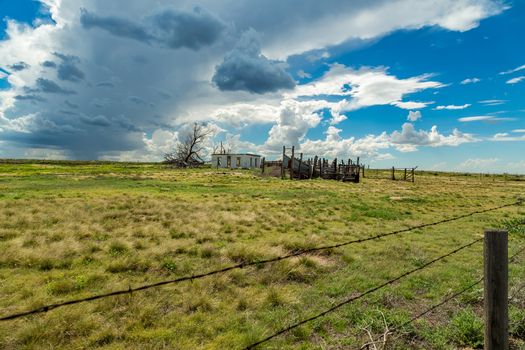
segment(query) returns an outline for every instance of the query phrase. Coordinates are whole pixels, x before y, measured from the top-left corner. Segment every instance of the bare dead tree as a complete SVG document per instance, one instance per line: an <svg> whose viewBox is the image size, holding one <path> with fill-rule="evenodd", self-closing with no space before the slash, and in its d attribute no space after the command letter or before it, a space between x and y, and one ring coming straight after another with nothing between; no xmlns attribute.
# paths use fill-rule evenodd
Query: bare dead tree
<svg viewBox="0 0 525 350"><path fill-rule="evenodd" d="M204 146L204 142L208 136L213 132L210 130L203 124L195 122L192 127L192 129L182 141L178 143L175 152L164 154L164 161L166 163L181 167L191 167L201 165L204 161L202 158L202 154L205 148Z"/></svg>

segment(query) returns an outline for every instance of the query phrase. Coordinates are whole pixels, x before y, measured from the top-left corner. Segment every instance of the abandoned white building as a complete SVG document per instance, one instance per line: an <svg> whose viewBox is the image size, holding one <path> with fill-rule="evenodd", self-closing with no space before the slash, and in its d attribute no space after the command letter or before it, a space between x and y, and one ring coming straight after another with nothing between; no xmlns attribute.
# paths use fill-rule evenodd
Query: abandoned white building
<svg viewBox="0 0 525 350"><path fill-rule="evenodd" d="M261 155L249 154L250 153L240 154L226 153L222 154L212 154L212 159L211 163L212 167L221 168L242 168L247 169L256 168L260 167L261 163Z"/></svg>

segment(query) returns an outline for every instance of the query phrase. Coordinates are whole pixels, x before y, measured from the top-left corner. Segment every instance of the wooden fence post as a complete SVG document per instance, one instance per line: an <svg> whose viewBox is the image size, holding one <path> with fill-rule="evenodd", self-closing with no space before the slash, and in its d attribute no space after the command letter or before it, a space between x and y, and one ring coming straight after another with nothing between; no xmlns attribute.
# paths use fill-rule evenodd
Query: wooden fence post
<svg viewBox="0 0 525 350"><path fill-rule="evenodd" d="M293 180L294 172L294 146L292 146L291 154L290 167L290 180Z"/></svg>
<svg viewBox="0 0 525 350"><path fill-rule="evenodd" d="M392 167L392 180L395 180L395 167Z"/></svg>
<svg viewBox="0 0 525 350"><path fill-rule="evenodd" d="M412 182L415 182L415 168L412 168L411 173L412 171Z"/></svg>
<svg viewBox="0 0 525 350"><path fill-rule="evenodd" d="M302 173L301 169L303 161L303 154L301 151L300 155L299 166L299 179L303 178L302 177Z"/></svg>
<svg viewBox="0 0 525 350"><path fill-rule="evenodd" d="M261 165L262 169L261 173L264 174L265 170L265 157L262 158L262 163Z"/></svg>
<svg viewBox="0 0 525 350"><path fill-rule="evenodd" d="M310 171L310 179L314 178L315 176L315 171L317 164L317 157L318 159L317 154L315 157L314 155L313 166Z"/></svg>
<svg viewBox="0 0 525 350"><path fill-rule="evenodd" d="M283 180L285 176L284 169L285 153L286 153L285 150L285 146L283 146L283 155L281 165L281 177Z"/></svg>
<svg viewBox="0 0 525 350"><path fill-rule="evenodd" d="M485 324L485 350L509 350L508 335L508 232L503 230L486 230L484 237L484 302Z"/></svg>

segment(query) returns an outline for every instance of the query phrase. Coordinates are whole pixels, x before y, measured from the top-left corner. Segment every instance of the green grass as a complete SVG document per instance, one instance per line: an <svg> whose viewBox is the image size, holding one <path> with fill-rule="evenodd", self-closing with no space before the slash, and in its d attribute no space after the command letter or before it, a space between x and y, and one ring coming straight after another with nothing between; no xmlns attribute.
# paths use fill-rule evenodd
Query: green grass
<svg viewBox="0 0 525 350"><path fill-rule="evenodd" d="M51 303L208 271L233 264L272 257L315 246L338 243L504 204L524 195L525 183L521 177L434 173L418 173L415 183L366 178L359 184L320 180L292 181L260 176L257 172L207 169L173 170L157 164L94 162L11 162L0 163L0 315L4 315ZM511 207L434 227L261 266L247 268L194 281L57 309L48 313L0 323L0 349L66 349L89 348L120 349L238 349L284 327L422 264L480 236L486 227L507 227L510 231L510 255L525 244L525 207ZM365 328L377 335L384 333L383 315L391 328L474 281L482 272L482 247L481 243L380 291L267 343L265 349L300 349L355 348L369 341ZM394 349L450 349L479 346L482 289L476 288L400 332L388 345ZM524 344L524 289L513 299L510 310L512 343L517 349ZM510 268L511 292L525 282L525 254Z"/></svg>

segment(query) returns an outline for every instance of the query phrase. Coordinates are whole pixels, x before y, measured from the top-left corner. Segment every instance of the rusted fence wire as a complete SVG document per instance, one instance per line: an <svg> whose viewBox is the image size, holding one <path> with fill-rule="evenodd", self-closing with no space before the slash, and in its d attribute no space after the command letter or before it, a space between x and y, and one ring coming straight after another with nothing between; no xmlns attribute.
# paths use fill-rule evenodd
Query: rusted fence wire
<svg viewBox="0 0 525 350"><path fill-rule="evenodd" d="M479 284L485 279L482 277L466 287L455 293L445 298L440 302L421 312L405 322L399 325L389 329L385 335L390 335L397 332L405 327L410 324L428 314L438 308L444 305L454 299L469 291ZM372 341L365 344L359 348L360 350L364 349L368 349L372 345L386 341L386 339L383 341L380 340L381 336Z"/></svg>
<svg viewBox="0 0 525 350"><path fill-rule="evenodd" d="M359 350L367 349L371 346L381 342L383 342L387 340L385 339L381 341L381 337L384 337L386 335L391 335L399 331L405 327L426 315L469 291L484 281L484 277L481 277L471 284L467 286L453 294L443 299L443 300L427 309L414 316L410 319L403 323L397 326L390 328L387 333L381 336L376 338L360 347ZM509 259L509 263L513 263L519 255L525 251L525 246L524 246L512 255ZM513 295L509 297L509 300L513 299L525 285L522 285Z"/></svg>
<svg viewBox="0 0 525 350"><path fill-rule="evenodd" d="M288 332L300 326L322 317L346 305L364 297L398 281L414 273L424 269L435 263L459 252L479 242L483 241L483 238L479 238L452 251L444 255L438 257L418 267L408 271L400 275L366 291L356 296L348 298L324 311L289 326L271 335L244 348L246 350L253 349L262 344L278 336Z"/></svg>

